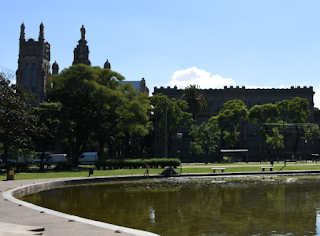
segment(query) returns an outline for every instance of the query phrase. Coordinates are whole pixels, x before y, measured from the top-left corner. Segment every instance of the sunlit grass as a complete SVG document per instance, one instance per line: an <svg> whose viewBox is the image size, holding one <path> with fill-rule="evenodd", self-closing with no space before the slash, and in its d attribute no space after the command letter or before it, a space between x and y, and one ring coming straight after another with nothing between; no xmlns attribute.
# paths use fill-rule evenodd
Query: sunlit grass
<svg viewBox="0 0 320 236"><path fill-rule="evenodd" d="M261 166L270 166L270 163L251 163L239 164L235 163L227 164L220 164L216 163L207 165L201 164L182 164L182 173L210 173L214 172L210 169L214 166L226 168L224 172L242 172L261 171ZM46 170L40 171L36 170L25 172L15 173L14 178L15 180L38 179L57 178L80 177L88 177L89 173L90 172L86 169L83 168L95 168L92 166L86 166L75 170L62 171ZM275 163L273 171L300 170L320 170L320 164L300 162L296 164L289 163L285 167L283 163ZM131 175L143 175L146 169L115 169L113 170L94 170L94 174L90 176L108 176ZM0 181L6 180L8 174L4 171L0 171ZM150 174L157 174L163 171L165 169L154 169L150 168ZM179 174L181 170L179 166L176 170ZM265 172L269 172L269 169L266 168Z"/></svg>

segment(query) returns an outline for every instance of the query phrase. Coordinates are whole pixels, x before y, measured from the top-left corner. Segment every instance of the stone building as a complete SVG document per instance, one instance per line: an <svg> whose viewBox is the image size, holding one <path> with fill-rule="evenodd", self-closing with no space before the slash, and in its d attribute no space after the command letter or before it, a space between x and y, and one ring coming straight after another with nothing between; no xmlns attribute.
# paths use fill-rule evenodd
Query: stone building
<svg viewBox="0 0 320 236"><path fill-rule="evenodd" d="M44 33L44 26L42 22L40 25L40 29L38 42L31 38L26 41L25 36L25 26L22 22L21 27L19 43L19 51L18 68L16 72L16 79L17 83L22 85L27 91L31 91L33 96L36 98L36 102L31 105L35 106L39 106L40 103L46 101L46 95L45 86L51 74L50 67L50 43L45 42ZM76 47L73 52L74 54L74 60L71 65L75 65L82 63L91 66L91 63L89 59L89 48L85 39L86 30L83 24L80 30L81 34L81 37ZM145 93L150 93L143 77L137 88L138 91ZM52 74L59 74L59 66L56 60L52 66ZM104 65L104 68L111 69L111 63L107 60ZM137 83L137 81L125 81L133 84L134 88Z"/></svg>
<svg viewBox="0 0 320 236"><path fill-rule="evenodd" d="M205 96L206 101L208 105L205 110L196 114L196 124L199 124L205 121L206 122L213 116L218 115L220 110L223 108L223 104L229 100L240 99L246 104L248 109L256 105L260 105L268 103L274 103L278 101L282 101L286 99L291 100L296 97L306 98L308 100L311 112L311 116L307 118L307 122L315 123L315 118L320 115L315 115L313 98L314 94L313 87L301 87L299 86L286 89L248 89L243 86L229 87L226 86L222 89L206 89L202 90ZM259 136L259 128L249 122L242 121L238 130L240 131L239 144L233 148L243 148L248 149L249 158L258 156L263 157L267 157L267 149L265 141L261 133ZM295 138L295 134L294 130L287 129L285 132L285 136L284 143L286 148L280 152L282 157L290 157L293 150L293 145ZM155 87L153 93L154 95L160 93L167 95L170 99L180 99L184 92L184 90L176 87L159 88ZM187 162L191 157L188 153L189 144L192 138L188 134L188 128L181 130L183 134L181 149L181 156L185 157ZM306 150L305 142L302 139L298 146L298 155L304 155ZM216 153L211 156L211 160L217 160L218 154ZM289 117L284 117L287 122L290 123ZM158 144L157 147L163 147L162 144ZM159 149L157 152L162 153Z"/></svg>
<svg viewBox="0 0 320 236"><path fill-rule="evenodd" d="M21 27L19 43L19 50L18 69L16 72L16 79L17 83L21 84L26 90L31 91L37 102L32 104L35 106L46 100L45 86L48 79L50 75L50 44L47 42L45 42L44 33L44 27L43 23L40 24L40 28L38 42L33 39L28 39L26 42L25 35L25 26L22 22Z"/></svg>

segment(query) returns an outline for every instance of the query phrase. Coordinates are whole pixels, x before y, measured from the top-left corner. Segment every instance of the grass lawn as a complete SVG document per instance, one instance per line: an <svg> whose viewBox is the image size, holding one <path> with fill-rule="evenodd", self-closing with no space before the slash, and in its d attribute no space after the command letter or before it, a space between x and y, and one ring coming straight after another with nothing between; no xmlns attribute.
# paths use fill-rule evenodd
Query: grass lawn
<svg viewBox="0 0 320 236"><path fill-rule="evenodd" d="M212 173L211 169L213 166L226 168L225 172L232 172L255 171L261 171L261 166L270 166L269 163L248 163L242 164L233 163L229 164L210 164L206 165L202 164L186 164L182 165L182 173ZM83 168L79 168L78 170L58 171L50 170L46 170L42 171L36 170L25 172L15 173L14 178L15 180L34 179L55 178L78 177L88 177L88 170L83 170ZM302 162L297 164L288 164L284 167L283 163L275 163L274 167L274 171L297 170L320 170L320 164ZM145 169L116 169L114 170L94 170L94 174L90 176L106 176L129 175L142 175L145 171ZM4 171L0 171L0 181L6 180L8 174ZM157 174L165 170L160 168L158 169L150 169L150 174ZM180 166L175 170L180 174ZM266 173L270 170L266 169ZM85 166L87 168L89 167Z"/></svg>

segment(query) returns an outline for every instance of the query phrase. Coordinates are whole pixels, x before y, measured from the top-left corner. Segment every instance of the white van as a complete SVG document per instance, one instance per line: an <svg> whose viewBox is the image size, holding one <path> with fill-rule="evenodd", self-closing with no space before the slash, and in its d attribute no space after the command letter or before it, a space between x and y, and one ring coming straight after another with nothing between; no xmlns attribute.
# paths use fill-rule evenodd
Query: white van
<svg viewBox="0 0 320 236"><path fill-rule="evenodd" d="M62 162L66 163L67 161L67 154L53 154L49 155L46 159L46 163L48 159L51 158L51 163L54 164L59 164L57 163Z"/></svg>
<svg viewBox="0 0 320 236"><path fill-rule="evenodd" d="M79 158L79 164L94 164L94 161L98 160L98 156L97 152L84 152Z"/></svg>

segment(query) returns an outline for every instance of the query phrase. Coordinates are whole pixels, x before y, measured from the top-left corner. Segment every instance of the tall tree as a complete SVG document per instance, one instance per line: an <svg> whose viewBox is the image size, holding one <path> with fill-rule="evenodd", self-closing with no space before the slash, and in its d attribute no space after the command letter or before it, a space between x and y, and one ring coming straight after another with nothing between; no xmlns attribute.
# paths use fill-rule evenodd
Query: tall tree
<svg viewBox="0 0 320 236"><path fill-rule="evenodd" d="M193 114L192 115L194 122L196 121L195 117L197 113L203 110L207 107L207 104L202 91L197 85L191 85L185 88L185 92L182 96L181 98L182 100L185 96L187 102L189 106L189 107L188 111Z"/></svg>
<svg viewBox="0 0 320 236"><path fill-rule="evenodd" d="M70 124L66 134L66 140L72 149L73 157L73 162L76 166L83 147L90 143L98 143L99 147L98 155L100 160L103 155L104 146L106 141L112 149L115 142L126 133L139 133L143 135L149 131L145 128L145 124L148 119L147 112L150 106L146 96L138 92L129 84L123 84L119 83L125 79L122 75L109 69L102 69L99 67L92 67L82 64L78 64L62 71L59 75L53 76L47 88L50 94L50 100L56 102L61 102L62 106L62 112L64 112L66 120Z"/></svg>
<svg viewBox="0 0 320 236"><path fill-rule="evenodd" d="M198 154L201 153L205 153L205 164L209 163L208 162L207 157L209 153L214 152L218 145L218 143L220 139L220 131L219 127L218 122L209 122L207 123L203 122L202 124L198 125L193 125L190 127L189 134L193 137L193 141L192 141L190 146L190 150L192 153L194 152Z"/></svg>
<svg viewBox="0 0 320 236"><path fill-rule="evenodd" d="M234 146L238 141L239 134L241 133L237 131L237 130L240 124L240 121L243 120L247 119L248 115L248 111L246 105L243 101L237 99L235 100L231 100L223 104L223 108L220 112L218 116L213 116L215 117L210 118L209 122L218 122L221 134L220 137L220 149L224 149L227 143L231 146ZM220 153L220 159L223 157Z"/></svg>
<svg viewBox="0 0 320 236"><path fill-rule="evenodd" d="M266 141L268 140L269 145L268 146L268 154L270 158L271 154L270 149L275 145L271 145L271 144L274 140L272 142L272 137L277 137L276 139L280 142L282 143L279 147L279 148L283 146L283 142L283 138L279 139L280 136L276 134L280 132L279 131L280 123L279 122L280 112L277 105L275 104L267 103L269 104L257 105L255 106L250 109L248 119L254 124L258 125L259 127L262 131L265 137Z"/></svg>
<svg viewBox="0 0 320 236"><path fill-rule="evenodd" d="M306 118L311 115L311 112L309 107L309 103L307 99L298 97L293 98L288 104L287 111L291 121L294 125L296 130L296 139L294 145L294 153L296 156L297 147L298 149L298 144L300 139L301 133L299 128L301 124L306 122Z"/></svg>
<svg viewBox="0 0 320 236"><path fill-rule="evenodd" d="M152 111L153 115L152 119L154 122L154 127L156 130L158 136L162 138L164 137L164 114L165 100L167 103L167 123L168 145L168 150L170 150L173 145L173 141L176 136L177 132L182 128L191 125L193 122L193 120L190 113L184 111L188 109L187 101L181 100L176 100L178 101L168 99L168 97L160 93L150 97L151 104L153 107Z"/></svg>
<svg viewBox="0 0 320 236"><path fill-rule="evenodd" d="M39 107L35 107L31 109L31 113L39 117L36 123L37 129L37 135L33 136L33 141L37 150L43 152L41 157L43 160L46 151L55 149L57 142L62 141L63 134L67 129L66 125L63 125L63 120L62 107L61 103L57 102L58 103L51 103L45 102L41 103Z"/></svg>
<svg viewBox="0 0 320 236"><path fill-rule="evenodd" d="M316 153L316 142L319 138L320 140L320 132L319 125L315 123L305 123L307 124L303 124L304 136L302 138L307 140L311 140L313 145L313 153Z"/></svg>
<svg viewBox="0 0 320 236"><path fill-rule="evenodd" d="M32 145L31 140L31 136L36 132L36 128L34 125L36 121L36 116L30 114L31 104L30 100L32 96L26 92L23 88L16 84L11 84L4 73L0 73L0 139L0 143L2 143L4 151L3 160L5 162L7 162L8 156L8 152L10 148L19 148L23 149L28 148Z"/></svg>

